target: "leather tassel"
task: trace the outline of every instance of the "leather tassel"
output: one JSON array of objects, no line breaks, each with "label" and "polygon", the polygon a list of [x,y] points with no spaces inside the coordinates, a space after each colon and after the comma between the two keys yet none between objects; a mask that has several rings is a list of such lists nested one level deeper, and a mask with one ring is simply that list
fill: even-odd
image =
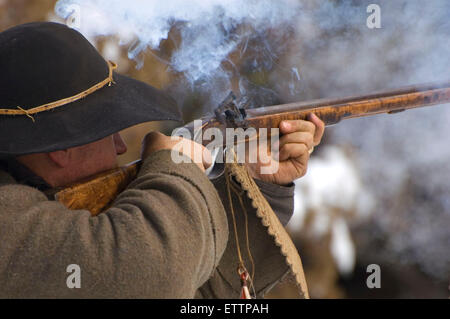
[{"label": "leather tassel", "polygon": [[240,276],[241,282],[241,290],[240,299],[252,299],[250,295],[249,290],[247,284],[248,277],[249,277],[247,272],[243,272]]}]

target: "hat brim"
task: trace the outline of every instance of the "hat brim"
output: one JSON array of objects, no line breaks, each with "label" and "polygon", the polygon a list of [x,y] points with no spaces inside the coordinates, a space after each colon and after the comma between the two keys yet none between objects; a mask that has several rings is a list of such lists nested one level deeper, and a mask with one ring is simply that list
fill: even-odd
[{"label": "hat brim", "polygon": [[114,72],[115,84],[110,87],[106,86],[82,99],[52,110],[42,112],[33,115],[35,122],[25,115],[7,116],[0,116],[0,157],[49,152],[78,146],[94,142],[128,127],[145,122],[168,120],[181,122],[182,117],[175,101],[163,92],[147,84]]}]

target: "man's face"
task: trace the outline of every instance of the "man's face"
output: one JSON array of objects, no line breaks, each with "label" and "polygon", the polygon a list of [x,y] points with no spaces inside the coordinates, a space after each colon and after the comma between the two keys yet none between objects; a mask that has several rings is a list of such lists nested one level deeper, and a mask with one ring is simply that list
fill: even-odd
[{"label": "man's face", "polygon": [[69,167],[71,167],[77,174],[79,178],[78,179],[89,176],[111,169],[118,167],[117,156],[123,154],[128,150],[122,138],[119,133],[117,133],[96,142],[74,148],[72,151],[72,155]]},{"label": "man's face", "polygon": [[49,153],[43,153],[27,155],[18,157],[19,161],[45,180],[53,187],[58,187],[67,185],[96,174],[105,171],[118,167],[117,156],[126,152],[127,148],[119,133],[117,133],[100,140],[89,144]]}]

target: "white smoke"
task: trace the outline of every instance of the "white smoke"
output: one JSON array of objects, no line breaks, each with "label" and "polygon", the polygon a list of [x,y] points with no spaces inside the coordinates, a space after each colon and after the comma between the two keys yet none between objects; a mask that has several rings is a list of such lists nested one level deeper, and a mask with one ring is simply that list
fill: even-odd
[{"label": "white smoke", "polygon": [[61,0],[56,3],[55,12],[65,20],[76,12],[79,20],[76,25],[78,30],[90,39],[103,35],[116,35],[123,45],[129,45],[129,58],[138,61],[138,67],[142,66],[141,54],[148,49],[158,50],[161,43],[169,37],[170,31],[174,28],[179,30],[181,41],[168,63],[172,71],[183,73],[192,85],[200,83],[213,90],[213,85],[207,85],[211,82],[216,83],[225,81],[225,87],[221,87],[222,93],[226,95],[231,88],[229,71],[223,68],[223,63],[228,60],[228,56],[240,46],[244,51],[249,39],[255,35],[290,24],[298,11],[298,2],[291,0],[243,0],[168,0],[164,1],[154,0]]}]

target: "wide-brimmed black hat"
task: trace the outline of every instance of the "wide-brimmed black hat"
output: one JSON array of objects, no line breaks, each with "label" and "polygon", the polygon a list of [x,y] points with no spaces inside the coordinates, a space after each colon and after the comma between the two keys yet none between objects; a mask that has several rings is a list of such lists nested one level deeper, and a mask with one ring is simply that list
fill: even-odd
[{"label": "wide-brimmed black hat", "polygon": [[144,83],[113,72],[114,63],[105,61],[95,48],[78,32],[62,24],[45,22],[20,25],[0,33],[0,157],[55,151],[90,143],[96,141],[130,126],[144,122],[166,120],[181,121],[181,115],[174,100],[161,91]]}]

